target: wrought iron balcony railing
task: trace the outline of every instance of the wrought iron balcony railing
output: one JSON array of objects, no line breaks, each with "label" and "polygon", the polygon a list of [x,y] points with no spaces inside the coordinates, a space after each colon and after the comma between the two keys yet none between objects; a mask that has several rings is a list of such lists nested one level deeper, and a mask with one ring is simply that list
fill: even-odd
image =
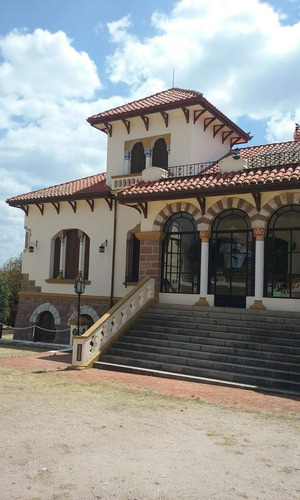
[{"label": "wrought iron balcony railing", "polygon": [[209,162],[199,163],[180,165],[178,166],[168,167],[168,170],[171,175],[175,177],[180,177],[191,176],[196,175],[202,172],[209,167],[215,163],[215,161],[211,161]]}]

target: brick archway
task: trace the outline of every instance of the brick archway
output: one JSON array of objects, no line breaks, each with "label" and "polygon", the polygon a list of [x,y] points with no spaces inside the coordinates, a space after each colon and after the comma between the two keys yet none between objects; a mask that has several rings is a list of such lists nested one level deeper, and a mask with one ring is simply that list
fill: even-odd
[{"label": "brick archway", "polygon": [[[94,323],[99,320],[99,316],[95,310],[89,306],[85,305],[82,305],[80,309],[80,315],[87,315],[91,317]],[[76,318],[77,318],[77,311],[74,311],[70,317],[69,318],[68,322],[73,319]]]},{"label": "brick archway", "polygon": [[252,227],[264,227],[261,221],[260,215],[255,206],[243,199],[234,197],[232,198],[224,198],[220,200],[210,207],[202,218],[200,226],[200,231],[210,231],[213,222],[218,215],[222,212],[229,209],[239,209],[246,212],[251,222]]},{"label": "brick archway", "polygon": [[40,314],[46,311],[51,313],[53,316],[55,325],[57,326],[61,325],[61,318],[57,310],[54,306],[49,303],[44,303],[42,304],[36,308],[30,317],[30,322],[34,324],[36,323],[38,318]]},{"label": "brick archway", "polygon": [[168,205],[163,209],[159,212],[154,221],[152,231],[157,231],[162,232],[165,224],[169,217],[176,213],[181,212],[187,212],[194,217],[197,227],[197,229],[202,219],[202,215],[199,209],[195,206],[188,202],[177,202]]},{"label": "brick archway", "polygon": [[291,193],[287,192],[289,193],[284,193],[276,196],[263,206],[261,210],[261,219],[263,216],[265,223],[265,227],[267,227],[268,220],[275,211],[284,206],[289,205],[300,205],[300,193]]}]

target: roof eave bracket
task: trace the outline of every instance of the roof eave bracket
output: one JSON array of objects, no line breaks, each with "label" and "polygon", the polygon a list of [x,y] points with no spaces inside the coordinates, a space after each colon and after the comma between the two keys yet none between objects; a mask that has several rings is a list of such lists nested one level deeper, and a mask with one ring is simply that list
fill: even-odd
[{"label": "roof eave bracket", "polygon": [[257,211],[260,212],[261,208],[261,193],[259,192],[252,192],[252,194],[255,204]]},{"label": "roof eave bracket", "polygon": [[203,216],[204,216],[206,209],[206,199],[205,197],[197,196],[196,198],[200,207],[202,215]]}]

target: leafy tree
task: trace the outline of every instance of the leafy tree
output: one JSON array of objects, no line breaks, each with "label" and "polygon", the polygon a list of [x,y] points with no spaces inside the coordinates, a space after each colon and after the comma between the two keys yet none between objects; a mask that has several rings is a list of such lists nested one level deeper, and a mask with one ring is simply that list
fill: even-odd
[{"label": "leafy tree", "polygon": [[10,298],[10,294],[8,286],[2,276],[0,276],[0,322],[5,324],[9,316],[10,312],[9,302]]},{"label": "leafy tree", "polygon": [[[6,285],[6,289],[4,286],[1,297],[5,294],[8,301],[9,307],[9,312],[6,318],[7,324],[14,326],[17,310],[19,298],[18,294],[20,289],[21,279],[21,271],[22,261],[21,256],[11,258],[6,261],[0,269],[0,280]],[[4,300],[2,305],[2,297],[0,304],[1,310],[4,305],[5,301]]]}]

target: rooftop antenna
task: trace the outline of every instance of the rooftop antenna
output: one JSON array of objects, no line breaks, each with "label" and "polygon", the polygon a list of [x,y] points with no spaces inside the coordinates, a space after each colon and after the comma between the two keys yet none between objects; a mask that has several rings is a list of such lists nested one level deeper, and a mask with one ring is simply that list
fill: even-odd
[{"label": "rooftop antenna", "polygon": [[172,88],[176,87],[175,86],[175,71],[173,68],[173,75]]}]

